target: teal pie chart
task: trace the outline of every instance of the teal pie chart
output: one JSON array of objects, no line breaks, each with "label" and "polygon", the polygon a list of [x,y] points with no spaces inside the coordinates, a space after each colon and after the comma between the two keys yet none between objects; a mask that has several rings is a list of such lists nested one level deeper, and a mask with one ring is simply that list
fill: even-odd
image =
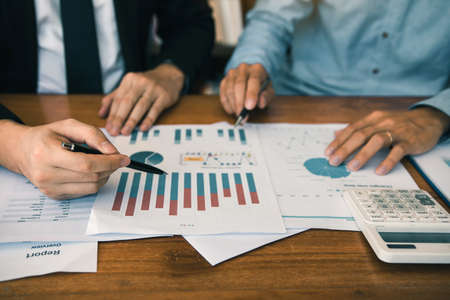
[{"label": "teal pie chart", "polygon": [[140,151],[142,152],[137,152],[131,155],[130,158],[132,160],[151,165],[155,165],[159,164],[163,161],[163,157],[160,153],[148,151]]},{"label": "teal pie chart", "polygon": [[350,173],[347,169],[345,165],[341,165],[336,167],[329,164],[327,159],[323,158],[311,158],[304,162],[304,165],[309,172],[315,175],[320,176],[329,177],[334,179],[346,177],[350,175]]}]

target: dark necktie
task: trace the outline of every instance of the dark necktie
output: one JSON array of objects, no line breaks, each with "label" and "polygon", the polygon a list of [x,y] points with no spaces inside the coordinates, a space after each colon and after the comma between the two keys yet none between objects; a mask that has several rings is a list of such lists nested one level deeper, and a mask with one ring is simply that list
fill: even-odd
[{"label": "dark necktie", "polygon": [[69,93],[103,93],[101,71],[94,16],[93,5],[91,0],[61,0],[61,15],[65,52],[67,91]]}]

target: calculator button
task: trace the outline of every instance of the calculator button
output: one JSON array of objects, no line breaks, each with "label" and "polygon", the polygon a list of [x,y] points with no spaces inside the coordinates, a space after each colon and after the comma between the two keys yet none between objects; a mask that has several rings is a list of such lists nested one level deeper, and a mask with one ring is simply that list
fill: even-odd
[{"label": "calculator button", "polygon": [[422,222],[428,223],[432,223],[436,222],[436,219],[434,217],[428,216],[424,216],[420,218],[419,221]]},{"label": "calculator button", "polygon": [[396,216],[392,215],[394,216],[390,216],[386,217],[386,222],[400,222],[401,220],[401,218],[400,217],[395,215]]},{"label": "calculator button", "polygon": [[386,220],[382,217],[370,217],[370,221],[375,222],[383,222]]},{"label": "calculator button", "polygon": [[416,222],[416,218],[412,216],[402,216],[402,220],[406,222]]},{"label": "calculator button", "polygon": [[424,194],[416,194],[415,197],[422,205],[434,205],[434,201],[432,201],[430,197]]}]

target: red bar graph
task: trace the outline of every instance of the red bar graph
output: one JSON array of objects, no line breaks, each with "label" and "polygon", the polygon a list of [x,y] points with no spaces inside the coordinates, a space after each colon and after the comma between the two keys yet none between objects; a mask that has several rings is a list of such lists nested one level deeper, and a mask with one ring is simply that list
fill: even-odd
[{"label": "red bar graph", "polygon": [[185,173],[184,176],[184,208],[191,208],[192,205],[191,200],[191,174],[189,173]]},{"label": "red bar graph", "polygon": [[150,204],[151,190],[144,190],[143,198],[142,201],[141,210],[149,210],[150,206]]},{"label": "red bar graph", "polygon": [[254,204],[259,204],[259,200],[258,195],[256,192],[250,192],[251,202]]},{"label": "red bar graph", "polygon": [[237,195],[238,199],[238,204],[241,205],[245,205],[246,203],[244,193],[241,176],[239,173],[235,173],[234,175],[236,190]]},{"label": "red bar graph", "polygon": [[141,210],[149,210],[150,206],[150,202],[151,194],[153,179],[153,174],[149,173],[147,173],[146,178],[144,190],[141,207]]},{"label": "red bar graph", "polygon": [[120,210],[124,195],[124,192],[117,192],[114,200],[112,210],[115,211],[120,211]]},{"label": "red bar graph", "polygon": [[125,216],[133,216],[134,214],[136,202],[136,198],[133,197],[132,199],[130,196],[126,210]]},{"label": "red bar graph", "polygon": [[113,211],[120,211],[124,195],[126,184],[128,177],[129,172],[122,172],[121,175],[116,193],[112,208]]},{"label": "red bar graph", "polygon": [[218,196],[217,194],[211,194],[211,206],[214,207],[219,207]]},{"label": "red bar graph", "polygon": [[191,208],[191,188],[185,188],[184,191],[184,208]]},{"label": "red bar graph", "polygon": [[156,208],[163,208],[164,206],[164,195],[157,195],[156,204]]},{"label": "red bar graph", "polygon": [[199,195],[198,194],[197,199],[198,210],[204,211],[206,209],[205,206],[205,196],[203,195]]}]

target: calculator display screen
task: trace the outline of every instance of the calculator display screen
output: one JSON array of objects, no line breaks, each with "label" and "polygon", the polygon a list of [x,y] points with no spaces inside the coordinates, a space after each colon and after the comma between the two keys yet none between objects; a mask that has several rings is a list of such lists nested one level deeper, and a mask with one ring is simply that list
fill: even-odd
[{"label": "calculator display screen", "polygon": [[446,244],[450,243],[450,233],[446,233],[422,232],[378,232],[383,240],[388,243],[390,242],[397,243],[442,243]]}]

